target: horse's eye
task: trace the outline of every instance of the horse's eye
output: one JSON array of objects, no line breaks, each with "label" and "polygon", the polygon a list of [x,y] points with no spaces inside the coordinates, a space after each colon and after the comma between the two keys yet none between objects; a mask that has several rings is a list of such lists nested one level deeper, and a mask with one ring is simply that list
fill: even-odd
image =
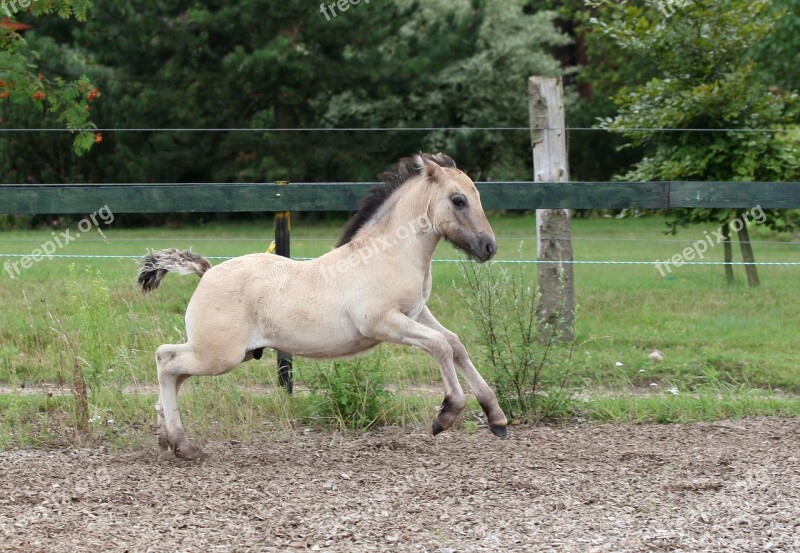
[{"label": "horse's eye", "polygon": [[455,207],[459,208],[463,208],[467,206],[467,201],[465,197],[462,195],[458,194],[451,197],[451,201]]}]

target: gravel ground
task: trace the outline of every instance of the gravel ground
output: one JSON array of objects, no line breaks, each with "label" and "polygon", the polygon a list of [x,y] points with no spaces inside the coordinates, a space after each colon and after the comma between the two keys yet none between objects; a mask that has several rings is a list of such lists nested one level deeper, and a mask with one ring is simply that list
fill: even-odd
[{"label": "gravel ground", "polygon": [[287,551],[306,549],[325,551],[800,551],[800,420],[763,419],[703,424],[660,426],[581,425],[562,428],[511,428],[506,442],[487,433],[446,432],[435,438],[421,432],[389,429],[353,437],[312,432],[268,437],[257,443],[209,443],[205,460],[186,464],[156,450],[121,454],[102,450],[12,451],[0,453],[0,551]]}]

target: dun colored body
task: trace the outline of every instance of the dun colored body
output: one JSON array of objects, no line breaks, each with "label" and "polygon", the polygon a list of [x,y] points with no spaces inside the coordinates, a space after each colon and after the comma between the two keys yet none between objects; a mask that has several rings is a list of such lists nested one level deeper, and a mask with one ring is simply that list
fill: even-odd
[{"label": "dun colored body", "polygon": [[464,377],[487,415],[491,431],[505,438],[507,422],[493,392],[478,373],[459,339],[436,320],[426,305],[431,293],[431,259],[436,246],[442,237],[483,263],[496,253],[496,239],[483,211],[476,185],[445,154],[423,154],[401,160],[380,177],[384,183],[369,192],[356,216],[349,222],[336,248],[317,259],[302,262],[267,254],[244,255],[213,267],[203,258],[191,252],[165,250],[150,253],[144,261],[138,279],[144,292],[155,289],[168,271],[199,274],[202,278],[186,310],[186,344],[159,346],[156,356],[160,394],[158,406],[161,447],[169,447],[180,457],[193,460],[201,451],[189,442],[181,423],[177,400],[179,386],[191,375],[221,375],[253,357],[262,347],[314,358],[333,358],[353,355],[370,349],[384,341],[422,348],[438,362],[444,381],[444,400],[432,426],[434,435],[450,427],[467,403],[455,371]]}]

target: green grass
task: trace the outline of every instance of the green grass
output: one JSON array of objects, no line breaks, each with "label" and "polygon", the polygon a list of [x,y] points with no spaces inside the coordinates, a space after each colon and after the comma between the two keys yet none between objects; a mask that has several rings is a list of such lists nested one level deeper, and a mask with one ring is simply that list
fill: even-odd
[{"label": "green grass", "polygon": [[768,394],[760,390],[738,391],[702,390],[690,395],[650,395],[646,396],[624,395],[609,397],[592,397],[576,407],[575,412],[581,414],[592,420],[608,422],[652,423],[665,424],[767,416],[794,417],[800,416],[800,398]]},{"label": "green grass", "polygon": [[[741,267],[736,267],[737,285],[725,286],[722,266],[684,266],[664,279],[652,265],[577,265],[576,269],[577,337],[566,383],[582,397],[575,407],[581,416],[606,420],[687,420],[767,414],[798,414],[796,394],[800,393],[800,355],[796,343],[800,295],[796,292],[800,267],[759,267],[761,288],[747,288]],[[183,342],[183,312],[198,279],[171,275],[157,292],[143,297],[134,289],[135,261],[111,259],[57,260],[39,262],[13,280],[0,271],[0,387],[69,386],[74,358],[67,343],[76,344],[93,394],[92,432],[115,443],[128,443],[150,432],[155,383],[154,352],[158,344]],[[274,381],[275,361],[268,355],[260,362],[249,362],[225,377],[189,380],[182,393],[185,423],[194,436],[237,436],[288,420],[320,422],[310,399],[302,394],[288,400],[279,395],[247,392]],[[189,247],[207,256],[232,256],[265,250],[270,240],[271,224],[268,218],[247,224],[213,224],[167,229],[103,229],[107,240],[94,230],[57,253],[100,255],[141,255],[146,248]],[[650,261],[672,257],[712,227],[692,227],[673,237],[663,235],[664,219],[650,217],[635,219],[581,219],[574,222],[574,248],[576,260]],[[33,445],[69,441],[69,398],[0,393],[1,447],[12,444]],[[435,263],[431,309],[443,323],[460,334],[480,369],[485,366],[477,347],[477,326],[454,288],[464,286],[456,263]],[[384,345],[383,366],[388,387],[395,390],[439,384],[438,369],[427,356],[411,349]],[[500,242],[499,260],[535,259],[534,223],[531,216],[489,216]],[[342,224],[293,222],[292,254],[299,257],[318,256],[330,248]],[[435,398],[395,393],[385,407],[387,422],[426,423],[433,414]],[[800,244],[753,230],[757,261],[800,261]],[[0,232],[0,253],[29,253],[51,236],[49,230]],[[319,365],[298,359],[299,374],[314,376]],[[451,246],[442,243],[436,258],[458,258]],[[654,363],[646,358],[651,348],[664,352],[664,362]],[[722,247],[710,250],[705,259],[721,261]],[[673,386],[681,392],[677,397],[662,391]],[[752,390],[781,390],[784,394],[766,394]],[[60,320],[68,336],[54,330]],[[131,386],[143,389],[144,394],[130,394]],[[534,281],[535,266],[524,269]]]}]

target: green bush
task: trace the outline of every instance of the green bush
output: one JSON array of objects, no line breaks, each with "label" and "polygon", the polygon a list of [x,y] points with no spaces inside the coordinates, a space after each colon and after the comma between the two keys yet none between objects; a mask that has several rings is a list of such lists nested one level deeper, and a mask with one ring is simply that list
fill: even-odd
[{"label": "green bush", "polygon": [[382,353],[363,358],[357,358],[346,362],[336,361],[326,365],[320,365],[317,372],[305,379],[312,394],[312,399],[316,405],[315,415],[335,422],[339,427],[354,430],[366,430],[386,422],[391,395],[385,388],[385,380]]},{"label": "green bush", "polygon": [[536,329],[541,327],[536,316],[536,307],[539,297],[536,287],[528,283],[533,275],[527,275],[525,265],[519,264],[510,269],[494,264],[479,265],[467,261],[460,266],[466,285],[456,289],[477,320],[479,333],[477,340],[481,347],[482,356],[491,369],[489,376],[495,388],[500,405],[511,421],[530,422],[567,418],[572,410],[572,391],[565,386],[568,368],[572,363],[572,344],[562,342],[551,336],[545,339]]}]

